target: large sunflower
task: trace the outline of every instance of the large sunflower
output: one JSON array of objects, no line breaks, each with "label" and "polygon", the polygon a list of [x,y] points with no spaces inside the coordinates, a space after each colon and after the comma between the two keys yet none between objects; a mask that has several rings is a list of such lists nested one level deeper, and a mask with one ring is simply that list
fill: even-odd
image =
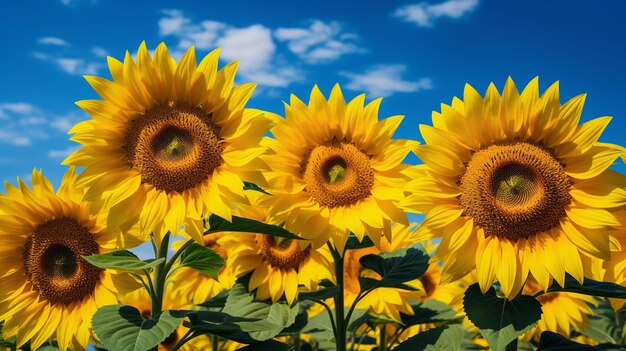
[{"label": "large sunflower", "polygon": [[396,206],[396,202],[403,198],[402,185],[407,179],[401,172],[406,166],[401,162],[416,142],[390,139],[404,117],[395,116],[379,121],[377,112],[382,99],[377,99],[364,106],[364,94],[346,104],[340,88],[336,84],[327,101],[316,85],[312,90],[308,106],[295,96],[291,96],[290,105],[286,105],[286,118],[280,120],[272,130],[275,139],[268,142],[273,153],[265,158],[272,171],[266,174],[273,197],[269,200],[271,221],[275,223],[283,223],[287,229],[313,241],[314,247],[320,247],[331,237],[341,253],[349,234],[353,232],[361,239],[367,233],[378,244],[383,233],[391,240],[390,221],[407,223],[406,214]]},{"label": "large sunflower", "polygon": [[5,339],[16,335],[18,348],[30,341],[31,349],[36,349],[49,339],[56,338],[60,349],[85,349],[91,337],[91,317],[99,307],[116,303],[115,293],[135,289],[140,285],[126,274],[118,274],[92,266],[81,256],[105,253],[116,246],[117,240],[116,235],[111,235],[106,228],[106,213],[91,214],[88,205],[81,200],[85,190],[77,185],[74,168],[70,168],[63,178],[61,186],[56,193],[47,179],[38,171],[34,170],[32,174],[32,189],[19,180],[19,188],[7,184],[7,195],[0,195],[0,283],[0,320],[6,321],[2,330]]},{"label": "large sunflower", "polygon": [[[326,279],[334,282],[334,277],[329,248],[325,247],[315,249],[308,245],[303,245],[296,240],[289,239],[260,234],[225,233],[216,243],[226,251],[227,258],[223,273],[225,277],[239,278],[253,271],[249,283],[249,291],[256,290],[256,297],[262,300],[271,298],[274,303],[284,295],[288,303],[292,303],[297,297],[300,284],[309,290],[316,290],[319,282]],[[242,216],[264,222],[267,220],[267,209],[259,204],[266,195],[259,192],[247,192],[251,200],[251,206],[241,206],[237,213]]]},{"label": "large sunflower", "polygon": [[442,283],[458,280],[476,267],[480,288],[485,292],[497,277],[506,296],[511,299],[518,293],[530,271],[545,290],[552,276],[562,286],[567,272],[581,283],[585,275],[600,279],[591,269],[593,259],[607,260],[618,245],[608,230],[619,224],[612,211],[625,203],[622,187],[626,184],[622,175],[607,168],[621,155],[621,147],[597,141],[611,117],[602,117],[579,125],[585,95],[580,95],[561,105],[558,83],[553,84],[541,97],[538,92],[538,79],[532,80],[520,95],[510,78],[501,96],[492,83],[483,99],[469,84],[465,86],[464,101],[454,98],[451,106],[443,104],[441,113],[433,112],[433,126],[421,125],[419,130],[427,143],[416,148],[416,153],[425,162],[408,171],[413,180],[406,186],[410,194],[402,205],[407,209],[427,214],[415,238],[434,236],[443,238],[433,259],[443,261]]},{"label": "large sunflower", "polygon": [[186,231],[202,243],[200,226],[202,216],[216,214],[226,219],[231,220],[231,206],[245,199],[243,192],[243,180],[263,184],[263,178],[260,174],[264,167],[258,156],[266,149],[258,144],[272,123],[259,111],[243,108],[255,88],[254,84],[233,85],[238,62],[233,62],[217,71],[219,48],[208,54],[197,67],[194,48],[189,48],[177,64],[170,56],[164,43],[159,44],[152,58],[143,42],[138,50],[136,62],[127,52],[123,63],[110,57],[108,62],[113,81],[88,75],[86,79],[103,100],[86,100],[76,103],[91,115],[92,119],[79,123],[69,131],[75,135],[70,138],[84,146],[67,158],[63,163],[86,167],[80,178],[80,183],[90,186],[85,198],[110,209],[109,226],[112,230],[119,229],[123,232],[137,224],[144,238],[153,231],[158,238],[168,231],[178,233],[183,223],[190,222]]}]

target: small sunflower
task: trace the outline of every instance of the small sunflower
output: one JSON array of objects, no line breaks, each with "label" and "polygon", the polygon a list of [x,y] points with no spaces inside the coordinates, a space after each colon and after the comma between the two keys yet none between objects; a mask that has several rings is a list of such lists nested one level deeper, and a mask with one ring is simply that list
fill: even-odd
[{"label": "small sunflower", "polygon": [[[195,305],[200,304],[215,296],[224,289],[232,287],[235,282],[235,278],[223,267],[218,274],[218,281],[193,269],[185,267],[178,267],[174,272],[169,279],[178,287],[173,293],[175,298],[189,301]],[[223,236],[223,233],[206,234],[203,238],[204,245],[219,254],[223,259],[227,260],[227,250],[216,242]],[[175,250],[179,249],[183,243],[179,241],[172,244]]]},{"label": "small sunflower", "polygon": [[[290,304],[297,298],[299,285],[303,285],[307,290],[317,290],[318,283],[325,279],[334,281],[334,277],[329,248],[325,247],[315,249],[308,245],[304,245],[296,240],[261,234],[225,233],[216,243],[226,250],[226,262],[224,275],[237,278],[252,272],[249,284],[249,291],[256,290],[256,295],[258,299],[262,300],[271,298],[273,302],[278,301],[283,294]],[[245,217],[263,222],[267,221],[267,210],[260,204],[267,195],[254,191],[247,193],[251,200],[251,206],[241,206],[237,213]]]},{"label": "small sunflower", "polygon": [[598,142],[600,135],[610,121],[610,117],[601,117],[579,125],[585,95],[580,95],[561,105],[558,81],[540,96],[537,79],[532,80],[520,95],[510,77],[501,96],[492,83],[483,99],[469,84],[465,86],[464,101],[454,98],[451,106],[443,104],[441,113],[433,112],[433,126],[421,125],[419,130],[427,143],[416,148],[416,153],[425,162],[406,172],[413,178],[406,188],[410,195],[401,203],[405,209],[427,214],[415,239],[433,236],[443,238],[433,259],[443,261],[442,283],[447,283],[461,278],[475,268],[480,286],[484,293],[497,278],[506,296],[512,298],[517,295],[530,272],[545,290],[552,278],[563,286],[566,272],[581,282],[585,276],[600,279],[592,270],[593,260],[608,260],[617,246],[609,231],[619,223],[613,213],[615,209],[626,204],[624,176],[607,168],[622,154],[620,146]]},{"label": "small sunflower", "polygon": [[[541,335],[545,331],[550,331],[569,337],[573,329],[581,333],[589,322],[589,317],[594,314],[592,307],[598,304],[592,296],[572,293],[558,292],[540,294],[537,298],[542,306],[542,315],[536,326],[524,335],[522,339],[527,341],[531,339],[538,341]],[[543,289],[531,275],[527,281],[523,289],[524,294],[531,295]]]},{"label": "small sunflower", "polygon": [[[119,295],[118,298],[119,303],[137,308],[144,319],[149,319],[151,315],[151,298],[145,289],[140,289],[133,292]],[[192,306],[185,301],[172,297],[180,295],[175,292],[181,288],[172,284],[168,284],[163,304],[163,310],[187,310]],[[158,351],[167,351],[172,349],[185,335],[189,329],[180,324],[174,332],[158,345]],[[207,335],[203,335],[192,339],[179,349],[185,351],[200,350],[212,350],[211,341]]]},{"label": "small sunflower", "polygon": [[74,167],[70,168],[63,178],[61,186],[56,193],[49,181],[37,169],[32,172],[32,189],[18,179],[19,188],[6,183],[7,195],[0,195],[0,283],[0,319],[5,321],[2,333],[5,338],[16,336],[18,348],[30,341],[31,349],[36,349],[49,339],[56,338],[60,349],[85,349],[91,337],[91,317],[99,307],[116,303],[115,297],[117,293],[139,288],[138,282],[126,274],[119,274],[92,266],[82,256],[106,253],[117,246],[117,237],[106,231],[106,212],[91,214],[89,206],[82,199],[85,189],[77,185]]},{"label": "small sunflower", "polygon": [[[272,124],[260,111],[243,108],[255,88],[255,84],[233,85],[238,62],[230,63],[217,71],[219,48],[208,54],[197,67],[194,47],[188,49],[178,63],[170,57],[166,45],[161,43],[152,58],[143,42],[139,48],[136,62],[127,51],[123,64],[110,56],[108,61],[113,81],[88,75],[86,79],[103,100],[86,100],[76,103],[91,115],[92,119],[79,123],[70,130],[73,139],[84,146],[68,157],[63,163],[85,167],[79,182],[90,187],[85,197],[100,206],[110,208],[109,227],[123,233],[136,224],[144,237],[153,232],[158,239],[167,232],[179,233],[183,224],[188,221],[201,222],[201,217],[216,214],[226,219],[231,220],[231,207],[245,199],[243,192],[243,180],[263,184],[261,172],[265,167],[258,157],[266,149],[259,145],[262,136]],[[201,231],[187,230],[198,242],[202,242]]]},{"label": "small sunflower", "polygon": [[[359,261],[361,257],[370,254],[379,254],[383,252],[390,252],[402,248],[410,248],[414,243],[412,239],[413,225],[407,226],[395,223],[392,227],[393,235],[393,240],[391,243],[383,238],[380,243],[380,249],[373,247],[346,251],[344,258],[344,287],[345,303],[346,307],[350,307],[358,296],[360,290],[359,277],[366,277],[380,279],[378,274],[368,269],[363,268]],[[411,300],[419,301],[424,295],[424,291],[413,291],[390,288],[377,288],[367,295],[357,303],[357,308],[368,309],[376,314],[386,316],[398,321],[402,320],[401,319],[400,313],[411,315],[415,314],[411,306]],[[417,288],[421,283],[416,280],[406,284]]]},{"label": "small sunflower", "polygon": [[378,246],[382,233],[391,241],[390,223],[394,221],[407,224],[406,214],[395,205],[403,198],[402,185],[407,179],[401,172],[407,166],[401,163],[416,142],[391,139],[403,117],[395,116],[379,121],[377,113],[382,99],[377,99],[364,106],[364,94],[346,104],[339,86],[335,85],[327,101],[316,85],[312,90],[308,106],[295,96],[291,96],[290,105],[286,105],[286,118],[279,121],[271,131],[275,139],[269,140],[268,145],[273,153],[264,158],[272,171],[266,174],[273,198],[269,200],[271,221],[275,223],[283,223],[287,229],[312,241],[314,247],[320,247],[331,238],[341,253],[351,231],[360,239],[367,233]]}]

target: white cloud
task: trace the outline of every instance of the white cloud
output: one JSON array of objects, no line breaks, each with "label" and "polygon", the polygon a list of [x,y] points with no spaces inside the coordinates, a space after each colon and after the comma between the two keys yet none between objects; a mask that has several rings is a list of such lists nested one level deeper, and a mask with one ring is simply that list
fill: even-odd
[{"label": "white cloud", "polygon": [[49,124],[52,129],[65,133],[67,133],[71,127],[73,127],[76,123],[87,118],[84,114],[79,114],[72,113],[62,116],[55,117],[51,119]]},{"label": "white cloud", "polygon": [[98,63],[90,63],[83,59],[71,58],[60,57],[53,60],[59,68],[68,74],[79,75],[87,74],[88,75],[92,75],[97,74],[102,65]]},{"label": "white cloud", "polygon": [[38,39],[38,43],[44,45],[66,46],[70,46],[70,44],[66,41],[60,38],[56,37],[43,37]]},{"label": "white cloud", "polygon": [[302,59],[310,63],[316,63],[332,61],[337,59],[343,55],[351,53],[362,52],[363,50],[353,43],[356,35],[349,33],[342,33],[342,28],[340,24],[336,22],[325,23],[319,20],[314,20],[308,28],[278,28],[274,33],[275,37],[280,41],[287,42],[289,50]]},{"label": "white cloud", "polygon": [[[75,57],[78,56],[86,56],[82,54],[77,55],[75,51],[68,56],[67,50],[58,50],[55,52],[48,52],[34,51],[32,54],[35,58],[52,63],[64,72],[73,75],[81,75],[85,74],[90,75],[96,75],[103,66],[100,62],[108,53],[105,49],[98,47],[93,47],[90,52],[93,57],[89,58]],[[98,60],[93,60],[94,56]]]},{"label": "white cloud", "polygon": [[256,82],[266,87],[283,87],[300,80],[304,75],[300,66],[289,63],[281,52],[278,43],[286,47],[286,53],[290,52],[303,59],[303,63],[313,64],[335,60],[348,53],[363,51],[353,43],[358,38],[355,34],[343,33],[340,25],[336,22],[326,23],[315,19],[308,28],[280,28],[275,30],[262,24],[254,24],[242,27],[237,27],[221,22],[209,20],[194,22],[179,10],[163,10],[164,17],[159,20],[159,32],[161,36],[172,36],[178,39],[177,47],[171,51],[172,56],[180,57],[185,49],[193,45],[200,50],[210,50],[221,46],[221,57],[229,61],[238,60],[240,63],[238,73],[243,80]]},{"label": "white cloud", "polygon": [[25,135],[12,131],[0,130],[0,141],[16,146],[26,146],[31,144],[31,138]]},{"label": "white cloud", "polygon": [[434,20],[444,17],[455,19],[461,17],[467,13],[472,11],[479,5],[479,0],[449,0],[436,4],[432,4],[424,2],[415,4],[402,6],[395,11],[393,15],[402,19],[407,22],[411,22],[423,27],[429,27],[433,25]]},{"label": "white cloud", "polygon": [[85,114],[73,113],[60,116],[48,113],[43,109],[31,104],[23,102],[10,102],[8,103],[0,103],[0,142],[11,144],[17,146],[26,146],[31,144],[36,140],[41,140],[48,139],[51,133],[65,134],[74,124],[81,120],[85,119]]},{"label": "white cloud", "polygon": [[276,53],[276,46],[273,41],[271,29],[260,24],[256,24],[245,27],[236,27],[220,22],[206,20],[196,24],[188,18],[179,10],[163,10],[166,17],[159,19],[159,33],[163,36],[173,36],[179,39],[177,47],[171,52],[174,57],[180,57],[183,51],[193,45],[200,50],[211,50],[217,47],[221,47],[221,57],[227,61],[239,60],[238,74],[243,80],[256,82],[265,86],[280,87],[285,86],[299,79],[301,75],[295,67],[285,64],[278,64],[279,59]]},{"label": "white cloud", "polygon": [[366,92],[370,97],[390,96],[396,93],[406,93],[432,89],[432,83],[430,78],[422,78],[416,81],[408,81],[401,77],[406,70],[406,65],[394,64],[396,65],[380,65],[369,68],[365,73],[359,74],[347,72],[340,72],[339,74],[349,79],[348,83],[342,86],[350,90]]},{"label": "white cloud", "polygon": [[109,54],[107,50],[100,47],[93,47],[91,51],[93,55],[97,57],[104,58]]},{"label": "white cloud", "polygon": [[48,157],[51,158],[60,159],[64,159],[75,151],[79,149],[80,146],[73,146],[69,147],[64,150],[49,150],[47,154]]}]

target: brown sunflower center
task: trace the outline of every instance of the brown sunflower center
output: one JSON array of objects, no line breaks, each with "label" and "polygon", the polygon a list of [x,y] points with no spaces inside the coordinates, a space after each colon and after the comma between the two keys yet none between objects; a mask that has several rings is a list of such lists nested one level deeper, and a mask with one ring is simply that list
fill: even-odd
[{"label": "brown sunflower center", "polygon": [[43,223],[37,226],[33,234],[24,247],[24,258],[26,274],[33,286],[39,293],[41,297],[53,304],[60,303],[67,305],[80,301],[94,292],[97,284],[100,280],[101,269],[93,266],[83,259],[83,255],[99,254],[99,245],[94,241],[93,236],[88,229],[80,225],[75,219],[63,217]]},{"label": "brown sunflower center", "polygon": [[302,166],[302,176],[306,184],[306,191],[320,204],[328,207],[349,206],[371,195],[371,189],[374,183],[374,172],[370,165],[370,157],[349,143],[339,142],[335,142],[315,147],[306,158]]},{"label": "brown sunflower center", "polygon": [[260,249],[260,253],[265,260],[274,267],[285,269],[299,269],[300,265],[310,254],[310,246],[307,246],[303,251],[300,247],[300,244],[295,240],[286,238],[276,237],[269,235],[257,234],[255,239]]},{"label": "brown sunflower center", "polygon": [[211,114],[198,107],[170,103],[157,106],[147,111],[132,122],[127,131],[125,148],[126,158],[130,165],[141,174],[142,182],[153,185],[159,190],[182,193],[186,190],[192,188],[209,177],[222,163],[222,153],[224,149],[220,136],[220,127],[213,124]]},{"label": "brown sunflower center", "polygon": [[565,208],[570,204],[571,198],[569,194],[571,182],[563,167],[550,151],[540,146],[522,142],[514,142],[509,144],[493,145],[478,151],[473,155],[461,180],[460,188],[461,192],[460,201],[465,210],[465,214],[473,218],[476,224],[483,228],[486,234],[513,241],[527,238],[535,234],[549,230],[559,225],[560,221],[565,215]]}]

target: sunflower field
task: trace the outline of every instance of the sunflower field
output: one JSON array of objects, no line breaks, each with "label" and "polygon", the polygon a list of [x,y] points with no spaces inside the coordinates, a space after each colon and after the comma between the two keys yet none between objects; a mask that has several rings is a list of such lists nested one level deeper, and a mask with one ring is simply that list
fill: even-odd
[{"label": "sunflower field", "polygon": [[[185,350],[334,351],[483,350],[504,351],[625,350],[626,326],[626,176],[610,167],[626,154],[622,146],[598,141],[612,117],[600,117],[580,124],[585,94],[561,100],[558,81],[540,92],[537,77],[519,89],[510,77],[500,89],[492,83],[483,95],[467,84],[462,95],[432,113],[432,124],[413,126],[425,143],[393,137],[404,116],[379,117],[380,98],[366,104],[364,93],[347,102],[338,84],[328,93],[314,85],[307,100],[293,95],[279,114],[248,107],[255,83],[235,84],[238,62],[218,64],[219,48],[197,61],[193,46],[177,61],[162,42],[152,53],[143,42],[134,57],[128,51],[122,61],[108,56],[110,78],[84,77],[101,99],[76,103],[92,117],[71,127],[70,139],[82,145],[61,163],[69,167],[58,189],[36,168],[32,173],[32,187],[19,180],[0,195],[0,350]],[[142,260],[130,250],[147,242],[153,249],[153,258]],[[410,223],[408,214],[426,215],[421,223]],[[403,163],[410,153],[422,160],[416,165]]]}]

